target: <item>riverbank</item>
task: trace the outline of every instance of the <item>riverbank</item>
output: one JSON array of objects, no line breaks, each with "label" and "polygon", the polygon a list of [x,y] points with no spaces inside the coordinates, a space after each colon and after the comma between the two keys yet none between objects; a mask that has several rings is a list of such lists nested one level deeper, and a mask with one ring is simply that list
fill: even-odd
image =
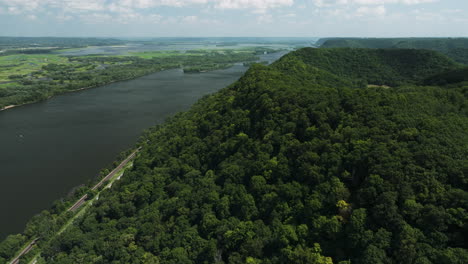
[{"label": "riverbank", "polygon": [[10,106],[6,106],[0,109],[0,111],[2,111],[13,108],[18,106],[20,105],[8,105]]},{"label": "riverbank", "polygon": [[115,80],[101,84],[94,85],[66,91],[59,92],[46,98],[17,105],[9,105],[2,108],[0,108],[0,111],[4,111],[10,109],[22,106],[36,103],[45,101],[55,96],[86,90],[96,88],[107,85],[119,82],[127,81],[135,79],[149,75],[159,72],[161,72],[165,70],[175,69],[177,68],[167,68],[169,69],[164,69],[143,74],[144,75],[139,75],[129,78]]},{"label": "riverbank", "polygon": [[[121,151],[134,145],[145,129],[162,122],[176,113],[187,109],[200,98],[225,87],[237,80],[247,69],[241,65],[237,65],[232,68],[200,74],[185,74],[179,69],[166,70],[131,80],[105,85],[96,89],[88,89],[60,96],[55,96],[49,100],[35,103],[10,111],[0,112],[0,140],[3,180],[0,186],[0,211],[9,212],[9,219],[0,218],[0,239],[10,234],[22,232],[26,223],[33,215],[50,206],[51,202],[66,195],[70,189],[88,181],[91,175],[96,175],[105,164],[110,164]],[[35,197],[33,201],[18,197]]]},{"label": "riverbank", "polygon": [[[140,75],[133,76],[133,77],[116,80],[100,84],[85,87],[66,91],[60,92],[57,93],[44,99],[39,100],[25,103],[17,105],[9,105],[2,108],[0,108],[0,111],[4,111],[10,109],[26,105],[41,102],[49,99],[55,96],[86,90],[90,89],[97,88],[115,83],[127,81],[132,80],[146,76],[156,73],[165,71],[170,70],[177,69],[180,67],[174,67],[172,68],[162,68],[161,70],[153,71]],[[221,68],[214,68],[209,70],[196,72],[187,72],[183,69],[184,73],[190,74],[191,73],[204,73],[212,71],[226,69],[231,67],[235,65],[232,64],[227,67]]]},{"label": "riverbank", "polygon": [[206,67],[206,65],[225,65],[236,62],[243,62],[256,60],[259,47],[255,49],[233,50],[194,50],[189,52],[173,51],[155,51],[148,53],[136,53],[129,56],[105,56],[101,55],[85,56],[71,56],[67,57],[56,54],[27,54],[4,56],[0,62],[2,69],[0,76],[0,82],[16,81],[12,84],[6,83],[1,84],[2,94],[7,95],[0,97],[0,108],[5,106],[25,104],[41,101],[47,96],[61,94],[75,90],[80,90],[109,84],[118,81],[129,80],[167,69],[183,67],[190,68],[196,68],[200,71],[207,71],[226,67]]},{"label": "riverbank", "polygon": [[[87,193],[77,201],[67,210],[62,212],[61,215],[64,215],[70,212],[74,213],[58,231],[53,235],[52,235],[46,239],[50,240],[60,234],[73,224],[76,219],[83,215],[86,211],[98,198],[101,193],[104,189],[111,188],[113,183],[121,178],[125,171],[133,166],[132,160],[134,159],[141,148],[134,151],[113,170],[105,177],[94,186],[91,190],[96,192],[93,197],[89,198]],[[40,239],[44,240],[44,237],[39,236],[34,239],[26,245],[21,250],[9,264],[17,264],[24,257],[33,262],[39,257],[41,253],[40,248],[36,248],[31,256],[27,256],[33,249],[37,244]],[[99,188],[105,183],[107,183],[106,187],[99,190]]]}]

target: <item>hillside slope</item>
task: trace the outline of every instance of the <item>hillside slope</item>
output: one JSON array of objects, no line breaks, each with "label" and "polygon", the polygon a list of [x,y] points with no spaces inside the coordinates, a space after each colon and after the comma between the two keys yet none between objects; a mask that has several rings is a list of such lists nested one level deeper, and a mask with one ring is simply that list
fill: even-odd
[{"label": "hillside slope", "polygon": [[429,77],[424,80],[424,83],[428,85],[439,85],[452,84],[464,82],[468,82],[468,67],[464,67],[466,68],[463,68],[447,71],[442,72]]},{"label": "hillside slope", "polygon": [[326,39],[322,39],[317,42],[322,48],[337,48],[341,47],[360,48],[374,48],[399,49],[424,49],[438,51],[461,63],[468,64],[468,38],[328,38]]},{"label": "hillside slope", "polygon": [[[356,76],[357,72],[345,72],[354,65],[332,65],[337,61],[355,57],[356,49],[327,50],[320,54],[331,62],[318,65],[311,62],[314,51],[304,49],[286,56],[272,66],[254,65],[239,81],[215,94],[202,99],[187,112],[179,114],[164,124],[149,131],[141,142],[141,155],[135,160],[133,169],[108,191],[104,192],[97,203],[72,227],[53,240],[42,245],[42,263],[349,263],[468,263],[467,241],[468,197],[467,187],[468,121],[467,87],[446,88],[405,85],[392,88],[357,88],[350,79],[337,76]],[[392,65],[406,65],[403,60],[386,66],[383,59],[373,64],[382,75],[387,70],[407,79],[406,70],[395,70]],[[375,58],[391,58],[391,51],[370,51]],[[429,57],[422,61],[434,61],[430,52]]]},{"label": "hillside slope", "polygon": [[[428,77],[441,72],[458,68],[457,64],[448,58],[434,51],[406,49],[360,49],[350,48],[324,49],[304,48],[289,55],[281,59],[277,64],[281,65],[288,60],[300,61],[308,65],[334,74],[343,79],[356,80],[362,80],[369,84],[394,86],[406,83],[418,83]],[[288,66],[282,68],[287,71]]]}]

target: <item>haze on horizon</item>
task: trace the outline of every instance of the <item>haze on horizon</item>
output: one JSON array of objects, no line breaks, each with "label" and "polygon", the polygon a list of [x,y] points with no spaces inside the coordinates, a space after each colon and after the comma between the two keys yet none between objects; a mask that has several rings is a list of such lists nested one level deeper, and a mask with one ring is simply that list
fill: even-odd
[{"label": "haze on horizon", "polygon": [[0,36],[77,36],[90,37],[94,36],[107,37],[230,37],[238,36],[251,37],[271,37],[275,36],[300,37],[333,36],[380,37],[461,37],[468,36],[468,1],[462,0],[0,0]]}]

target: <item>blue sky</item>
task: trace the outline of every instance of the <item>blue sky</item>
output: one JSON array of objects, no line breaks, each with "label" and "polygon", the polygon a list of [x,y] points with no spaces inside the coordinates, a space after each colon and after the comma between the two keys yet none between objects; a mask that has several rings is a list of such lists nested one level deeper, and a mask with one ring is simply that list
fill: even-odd
[{"label": "blue sky", "polygon": [[468,0],[0,0],[0,35],[7,36],[99,36],[110,37],[213,36],[271,36],[300,37],[333,36],[382,37],[417,36],[453,37],[468,36]]}]

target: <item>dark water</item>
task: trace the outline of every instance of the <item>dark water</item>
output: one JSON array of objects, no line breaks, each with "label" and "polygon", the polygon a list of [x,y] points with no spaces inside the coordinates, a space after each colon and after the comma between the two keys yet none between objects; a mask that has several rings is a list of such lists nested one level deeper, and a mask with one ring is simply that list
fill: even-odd
[{"label": "dark water", "polygon": [[52,202],[66,195],[73,187],[86,182],[96,176],[100,169],[114,160],[117,154],[126,149],[132,147],[143,130],[163,121],[168,117],[180,111],[186,110],[202,96],[216,91],[232,83],[247,69],[239,64],[229,69],[199,74],[185,74],[180,70],[172,70],[161,72],[133,80],[107,85],[102,87],[58,96],[46,101],[0,112],[0,240],[9,234],[22,232],[28,219],[42,210],[50,207]]}]

